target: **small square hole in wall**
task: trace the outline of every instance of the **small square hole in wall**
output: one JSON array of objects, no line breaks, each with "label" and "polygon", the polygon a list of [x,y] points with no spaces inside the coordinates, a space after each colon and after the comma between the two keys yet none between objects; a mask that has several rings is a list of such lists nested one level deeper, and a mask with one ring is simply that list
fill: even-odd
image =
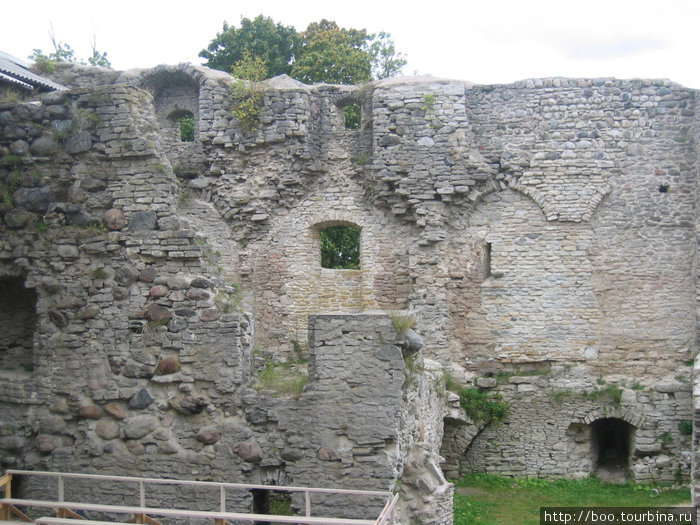
[{"label": "small square hole in wall", "polygon": [[662,184],[660,185],[659,186],[658,191],[661,193],[667,193],[669,189],[669,184]]}]

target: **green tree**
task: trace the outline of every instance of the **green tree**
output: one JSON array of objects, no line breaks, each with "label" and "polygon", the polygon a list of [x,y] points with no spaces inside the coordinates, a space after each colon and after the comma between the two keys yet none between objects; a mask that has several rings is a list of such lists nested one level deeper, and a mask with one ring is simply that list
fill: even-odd
[{"label": "green tree", "polygon": [[260,15],[254,19],[242,18],[240,28],[233,27],[224,22],[223,29],[209,45],[199,53],[200,57],[206,59],[205,65],[214,69],[231,72],[234,66],[243,60],[246,53],[259,57],[264,61],[266,70],[264,78],[270,78],[277,75],[290,73],[297,39],[297,32],[293,27],[274,22],[271,18]]},{"label": "green tree", "polygon": [[381,79],[393,77],[399,75],[407,62],[405,56],[401,53],[396,51],[395,45],[388,33],[381,32],[374,35],[369,43],[369,51],[372,62],[372,75],[374,79]]},{"label": "green tree", "polygon": [[98,51],[96,43],[96,35],[93,34],[93,40],[91,46],[92,51],[92,55],[87,59],[88,64],[94,67],[111,67],[111,63],[107,58],[107,53]]},{"label": "green tree", "polygon": [[96,44],[96,36],[93,34],[92,49],[92,55],[85,61],[76,57],[75,52],[69,44],[58,41],[54,34],[53,27],[50,27],[49,34],[54,50],[52,53],[44,54],[43,50],[35,48],[29,57],[42,72],[52,73],[55,69],[55,63],[77,63],[85,65],[107,67],[111,67],[111,64],[107,58],[107,53],[98,51]]},{"label": "green tree", "polygon": [[349,226],[340,225],[328,227],[324,229],[320,232],[321,242],[321,266],[324,268],[339,269],[359,269],[360,265],[360,229],[355,227]]},{"label": "green tree", "polygon": [[355,84],[371,80],[372,72],[372,60],[367,48],[367,43],[370,37],[365,30],[347,29],[338,27],[336,23],[324,19],[317,23],[311,23],[302,34],[291,76],[305,83],[314,83],[321,82],[341,84]]},{"label": "green tree", "polygon": [[324,82],[331,83],[354,84],[397,75],[406,63],[405,57],[396,51],[395,46],[388,33],[369,34],[366,30],[340,28],[335,22],[326,20],[311,23],[304,32],[298,34],[293,27],[275,23],[271,18],[260,15],[254,19],[242,18],[240,28],[231,27],[224,23],[223,29],[198,56],[206,59],[205,66],[229,72],[244,59],[247,53],[254,57],[259,57],[265,64],[265,79],[284,73],[306,83]]}]

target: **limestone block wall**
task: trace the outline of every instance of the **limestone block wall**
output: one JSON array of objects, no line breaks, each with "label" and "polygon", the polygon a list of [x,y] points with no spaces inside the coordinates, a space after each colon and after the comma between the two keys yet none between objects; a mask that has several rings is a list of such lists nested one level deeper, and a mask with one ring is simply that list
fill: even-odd
[{"label": "limestone block wall", "polygon": [[[451,449],[442,449],[451,464],[447,469],[465,472],[488,472],[511,476],[542,477],[584,477],[596,472],[601,465],[610,465],[629,470],[631,479],[638,482],[653,481],[676,483],[689,477],[691,465],[691,437],[687,432],[692,412],[689,407],[691,398],[689,366],[678,374],[682,382],[672,377],[645,388],[638,384],[624,386],[598,382],[586,384],[586,377],[590,372],[582,366],[569,368],[555,366],[543,374],[504,377],[492,383],[510,405],[509,417],[501,425],[489,425],[475,432],[463,421]],[[614,451],[622,455],[613,459],[604,455],[605,440],[595,432],[596,421],[615,421],[630,430],[623,436],[626,443]],[[460,431],[469,437],[465,440],[459,441]]]},{"label": "limestone block wall", "polygon": [[[358,188],[350,183],[341,187],[333,187],[310,197],[273,224],[269,236],[260,243],[252,243],[246,251],[257,263],[242,285],[252,287],[260,300],[256,301],[255,313],[271,322],[264,333],[259,333],[259,341],[266,346],[277,347],[294,340],[305,345],[309,314],[324,312],[358,312],[382,308],[390,310],[405,308],[408,301],[408,294],[406,245],[392,234],[395,228],[407,229],[367,207],[358,196]],[[346,224],[360,228],[360,270],[322,269],[320,229],[335,224]],[[271,293],[271,285],[274,281],[276,293]]]},{"label": "limestone block wall", "polygon": [[[455,372],[463,383],[498,389],[513,403],[510,419],[500,426],[451,436],[451,467],[541,476],[590,472],[595,455],[589,445],[598,419],[617,419],[635,428],[631,462],[636,479],[686,477],[688,450],[678,424],[691,419],[690,374],[697,338],[696,239],[697,124],[696,93],[666,80],[544,79],[493,87],[429,78],[394,79],[363,86],[306,86],[282,76],[267,83],[258,130],[245,130],[230,112],[232,77],[185,64],[121,73],[61,66],[58,80],[76,87],[27,104],[0,106],[0,278],[15,278],[35,304],[32,369],[12,371],[0,385],[3,400],[3,464],[58,468],[86,461],[97,469],[146,469],[155,473],[288,482],[307,475],[290,465],[306,457],[309,471],[337,468],[320,462],[315,447],[328,438],[344,451],[340,460],[361,464],[353,437],[329,429],[295,438],[304,418],[279,426],[284,410],[300,411],[294,399],[283,401],[253,389],[255,372],[269,361],[293,361],[327,345],[308,331],[308,317],[334,310],[346,316],[376,309],[409,311],[420,323],[426,357]],[[440,474],[423,479],[440,447],[443,416],[454,427],[463,416],[444,411],[430,380],[416,381],[422,414],[410,408],[410,388],[390,382],[384,404],[361,407],[400,427],[372,442],[367,463],[387,486],[410,463],[417,485],[448,493]],[[332,224],[353,224],[361,229],[360,270],[340,271],[320,268],[319,228]],[[195,143],[182,144],[167,117],[184,109],[196,116]],[[363,109],[360,130],[344,130],[342,106],[358,102]],[[589,397],[604,384],[621,389],[620,405],[610,406]],[[244,460],[234,448],[252,440],[263,450],[279,450],[256,461]],[[421,442],[425,452],[408,458],[402,443]],[[368,348],[385,348],[352,327],[351,333]],[[394,379],[400,368],[393,356],[374,363],[381,371],[388,362]],[[367,322],[387,341],[388,320]],[[343,342],[331,349],[357,346],[329,328]],[[532,381],[522,372],[548,372]]]}]

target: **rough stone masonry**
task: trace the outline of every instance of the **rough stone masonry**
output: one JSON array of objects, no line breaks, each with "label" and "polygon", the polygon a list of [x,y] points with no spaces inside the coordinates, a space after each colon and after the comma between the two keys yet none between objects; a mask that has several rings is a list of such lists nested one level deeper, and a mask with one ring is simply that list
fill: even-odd
[{"label": "rough stone masonry", "polygon": [[[284,76],[267,81],[259,124],[250,131],[233,117],[232,77],[217,71],[185,64],[124,72],[60,64],[54,78],[71,89],[44,94],[40,100],[0,104],[0,404],[0,461],[3,467],[324,486],[400,490],[402,522],[451,524],[451,478],[472,471],[547,478],[614,472],[631,480],[694,483],[700,396],[692,395],[697,331],[697,199],[699,118],[695,91],[665,80],[541,79],[491,86],[421,77],[392,79],[360,86],[304,85]],[[360,269],[322,268],[320,252],[322,229],[338,225],[360,228]],[[501,394],[510,411],[499,426],[477,421],[445,386]],[[315,504],[347,517],[378,511],[382,502],[320,501]],[[346,129],[343,108],[356,103],[362,111],[360,129]],[[411,316],[424,345],[394,321]],[[252,494],[229,501],[231,510],[253,509]],[[180,133],[182,116],[194,120],[194,141]],[[178,495],[162,492],[159,502],[166,506]],[[22,486],[28,494],[43,487]]]}]

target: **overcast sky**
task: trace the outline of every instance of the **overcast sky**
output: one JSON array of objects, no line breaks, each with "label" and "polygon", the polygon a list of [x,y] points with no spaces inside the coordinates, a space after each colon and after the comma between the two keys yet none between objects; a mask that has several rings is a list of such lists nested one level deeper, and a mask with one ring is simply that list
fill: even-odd
[{"label": "overcast sky", "polygon": [[390,32],[397,47],[409,59],[403,74],[425,74],[483,84],[511,82],[526,78],[560,76],[572,77],[667,78],[689,87],[700,88],[700,0],[463,0],[452,2],[442,0],[404,1],[273,0],[149,1],[12,0],[3,2],[0,49],[25,60],[34,48],[53,51],[48,34],[51,25],[58,40],[71,44],[79,57],[88,57],[94,34],[100,51],[106,51],[113,67],[120,70],[183,62],[202,63],[197,54],[221,31],[223,20],[237,26],[242,16],[252,18],[261,14],[301,31],[311,22],[329,18],[343,27]]}]

